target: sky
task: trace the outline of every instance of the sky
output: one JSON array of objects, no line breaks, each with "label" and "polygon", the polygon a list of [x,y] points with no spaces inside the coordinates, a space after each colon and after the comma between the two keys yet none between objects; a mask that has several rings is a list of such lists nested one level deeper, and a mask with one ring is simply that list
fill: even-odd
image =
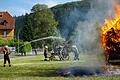
[{"label": "sky", "polygon": [[4,11],[8,11],[12,16],[18,16],[22,15],[26,13],[29,13],[33,5],[37,4],[37,3],[41,4],[45,4],[49,6],[47,7],[52,7],[58,4],[62,4],[68,2],[77,1],[81,1],[79,0],[0,0],[0,12]]}]

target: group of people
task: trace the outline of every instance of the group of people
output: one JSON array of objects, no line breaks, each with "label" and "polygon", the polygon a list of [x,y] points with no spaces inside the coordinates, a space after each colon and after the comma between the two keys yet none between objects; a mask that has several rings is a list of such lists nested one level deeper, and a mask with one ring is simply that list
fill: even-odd
[{"label": "group of people", "polygon": [[[8,46],[6,46],[3,48],[4,58],[4,62],[3,66],[5,67],[6,65],[6,61],[8,61],[9,67],[11,67],[11,63],[9,55],[10,53],[10,48],[9,50]],[[79,52],[76,46],[74,44],[72,47],[72,51],[74,54],[74,60],[79,60]],[[47,61],[48,55],[48,46],[45,46],[44,49],[44,59],[45,57],[44,61]],[[69,58],[70,56],[68,51],[67,50],[68,49],[65,49],[66,51],[65,50],[67,60],[69,60]],[[60,56],[61,54],[60,53],[61,49],[60,47],[58,51],[59,53]],[[62,58],[61,56],[60,59]]]},{"label": "group of people", "polygon": [[[66,60],[69,60],[70,57],[70,52],[73,52],[74,55],[74,60],[79,60],[79,52],[76,45],[73,45],[71,46],[71,50],[69,51],[67,47],[63,47],[63,48],[59,46],[58,48],[55,48],[55,50],[53,50],[53,53],[50,54],[53,54],[54,53],[56,55],[56,52],[59,57],[60,60],[64,60],[64,58],[66,58]],[[48,58],[48,46],[46,46],[44,47],[44,57],[45,58],[44,61],[47,61],[47,58]],[[53,56],[53,55],[52,55]]]},{"label": "group of people", "polygon": [[[10,48],[9,50],[8,46],[6,46],[3,48],[4,58],[4,62],[3,66],[5,67],[6,65],[6,61],[8,61],[9,67],[11,67],[11,63],[9,55],[10,53]],[[71,50],[74,54],[74,60],[79,60],[79,52],[76,46],[74,45],[73,45]],[[44,49],[44,59],[45,57],[44,61],[47,61],[48,55],[48,46],[45,46]],[[65,50],[66,55],[65,53],[67,59],[68,61],[70,56],[68,50],[66,49],[65,48],[66,52]],[[59,54],[57,55],[60,55],[60,59],[62,60],[61,53],[60,53],[62,49],[63,48],[58,48],[58,52]]]}]

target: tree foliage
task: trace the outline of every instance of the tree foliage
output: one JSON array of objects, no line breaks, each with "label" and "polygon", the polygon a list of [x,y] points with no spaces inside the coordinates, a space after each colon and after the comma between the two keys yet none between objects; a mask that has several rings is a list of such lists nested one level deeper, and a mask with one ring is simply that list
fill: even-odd
[{"label": "tree foliage", "polygon": [[21,31],[22,33],[22,40],[25,41],[31,41],[33,38],[33,33],[32,20],[32,16],[28,14],[25,15],[25,20],[24,25]]},{"label": "tree foliage", "polygon": [[23,49],[24,51],[22,52],[30,52],[32,49],[32,47],[30,43],[26,42],[24,42],[24,46]]},{"label": "tree foliage", "polygon": [[[22,30],[20,31],[22,35],[22,40],[27,41],[32,41],[32,40],[44,37],[53,36],[57,36],[58,32],[57,31],[57,26],[58,24],[56,20],[55,22],[54,15],[51,10],[46,6],[48,5],[41,4],[37,4],[32,7],[31,12],[30,14],[26,14],[24,18],[24,24]],[[36,43],[38,44],[32,44],[32,46],[42,45],[42,43],[38,42]]]},{"label": "tree foliage", "polygon": [[68,40],[69,39],[72,34],[73,36],[73,34],[75,31],[76,26],[79,20],[80,21],[84,21],[86,19],[86,15],[90,9],[90,0],[81,0],[83,1],[70,2],[63,4],[58,5],[51,8],[51,9],[55,16],[55,19],[58,21],[59,25],[59,29],[61,33],[62,37],[64,37]]},{"label": "tree foliage", "polygon": [[[58,31],[60,31],[62,36],[66,38],[67,40],[71,37],[70,36],[75,34],[75,26],[77,26],[78,21],[83,21],[87,18],[85,17],[88,12],[90,8],[90,3],[89,1],[91,0],[82,0],[84,1],[79,1],[67,3],[58,5],[51,8],[48,8],[48,6],[43,4],[37,4],[32,7],[31,12],[30,14],[27,14],[19,20],[17,20],[19,23],[17,25],[21,24],[19,21],[22,21],[22,19],[24,19],[23,21],[21,27],[23,24],[23,28],[20,34],[22,34],[23,35],[21,39],[23,39],[25,41],[29,41],[43,37],[52,36],[56,36],[58,35]],[[32,44],[32,46],[37,45],[42,45],[40,44],[45,43],[45,41],[39,41],[37,42]],[[50,41],[46,41],[49,42],[50,44]]]},{"label": "tree foliage", "polygon": [[57,31],[56,25],[57,27],[57,22],[55,21],[53,13],[48,9],[46,10],[42,10],[38,12],[35,12],[33,15],[33,19],[34,29],[35,35],[34,33],[35,36],[33,37],[37,38],[51,36],[55,36],[56,34],[56,29]]},{"label": "tree foliage", "polygon": [[[15,17],[15,24],[16,28],[15,33],[16,38],[18,38],[18,33],[23,27],[25,23],[25,16],[23,15],[21,16]],[[20,40],[22,38],[22,34],[20,32],[19,36]]]},{"label": "tree foliage", "polygon": [[31,12],[37,12],[43,10],[48,9],[48,6],[44,4],[37,4],[33,6],[31,10]]}]

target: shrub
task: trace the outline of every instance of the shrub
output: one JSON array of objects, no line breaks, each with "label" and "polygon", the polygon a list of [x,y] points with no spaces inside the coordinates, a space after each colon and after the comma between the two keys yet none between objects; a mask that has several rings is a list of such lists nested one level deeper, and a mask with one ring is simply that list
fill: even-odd
[{"label": "shrub", "polygon": [[32,47],[30,43],[26,42],[24,42],[24,44],[23,48],[24,52],[30,52],[32,49]]}]

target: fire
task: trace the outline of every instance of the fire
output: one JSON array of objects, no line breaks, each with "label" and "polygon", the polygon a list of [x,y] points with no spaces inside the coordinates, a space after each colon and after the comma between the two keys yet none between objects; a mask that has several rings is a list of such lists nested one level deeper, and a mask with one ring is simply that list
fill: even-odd
[{"label": "fire", "polygon": [[115,17],[112,19],[105,19],[105,23],[104,21],[105,26],[102,27],[102,34],[106,34],[111,28],[114,28],[116,30],[120,30],[120,5],[116,5],[118,6],[115,6],[114,10],[115,8]]},{"label": "fire", "polygon": [[101,39],[102,45],[105,51],[105,56],[106,64],[108,64],[109,63],[108,58],[109,60],[109,55],[112,54],[120,54],[120,5],[114,5],[115,15],[113,18],[105,19],[104,25],[102,26],[101,33]]}]

